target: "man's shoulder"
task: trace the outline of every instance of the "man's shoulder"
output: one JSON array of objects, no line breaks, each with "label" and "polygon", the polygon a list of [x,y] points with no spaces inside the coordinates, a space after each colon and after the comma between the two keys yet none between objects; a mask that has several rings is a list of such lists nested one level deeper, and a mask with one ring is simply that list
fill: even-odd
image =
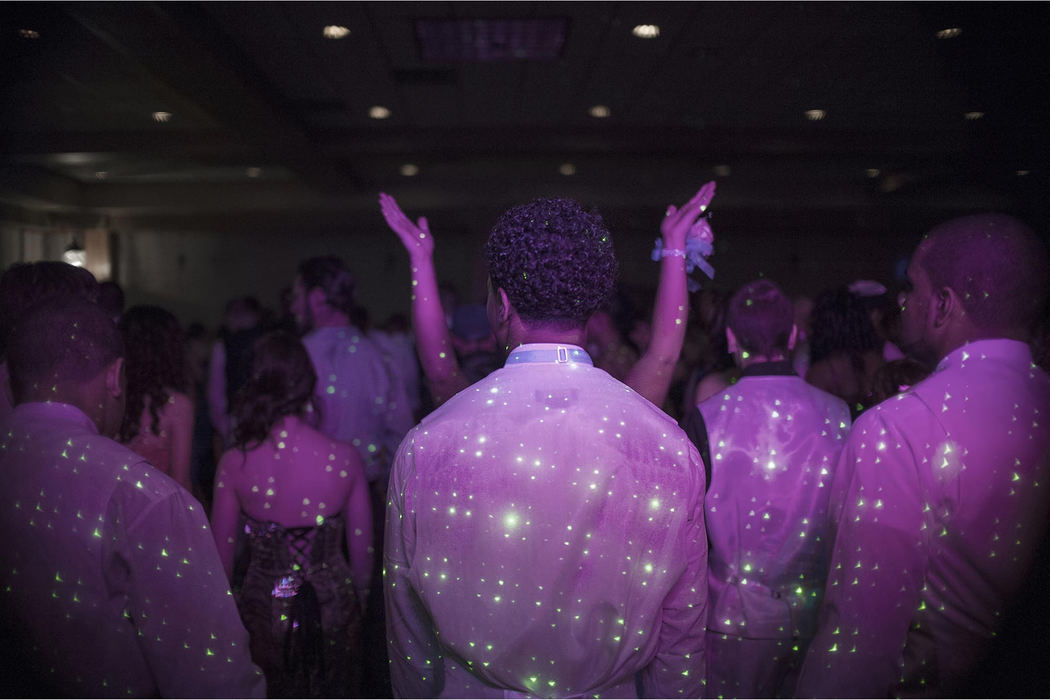
[{"label": "man's shoulder", "polygon": [[835,395],[807,382],[796,374],[745,377],[698,404],[708,410],[727,402],[745,404],[751,401],[775,401],[800,400],[821,406],[826,411],[849,414],[848,403]]},{"label": "man's shoulder", "polygon": [[8,425],[3,437],[6,446],[34,454],[26,461],[35,466],[54,466],[56,469],[47,469],[46,474],[90,475],[93,492],[127,491],[147,500],[161,500],[183,491],[176,482],[128,447],[110,438],[89,430],[79,429],[76,423],[63,420],[50,421],[41,419],[21,420],[16,416]]},{"label": "man's shoulder", "polygon": [[890,430],[902,436],[917,431],[927,431],[931,422],[938,423],[936,414],[924,398],[912,389],[888,399],[866,410],[854,421],[850,434],[851,441],[855,441],[875,432],[879,434],[883,431]]},{"label": "man's shoulder", "polygon": [[[480,411],[498,411],[508,407],[508,398],[515,395],[520,400],[514,410],[521,411],[526,403],[532,405],[537,413],[550,413],[563,404],[573,406],[575,422],[586,421],[592,414],[595,421],[607,420],[610,412],[617,411],[631,414],[633,427],[640,430],[644,425],[677,433],[681,431],[676,421],[633,389],[602,370],[586,365],[579,365],[567,373],[565,383],[552,392],[539,390],[539,384],[533,385],[521,372],[521,368],[500,368],[459,392],[423,419],[417,426],[416,430],[425,430],[447,423],[454,425],[456,430],[461,431],[464,415],[478,415]],[[599,400],[602,412],[596,414]],[[681,437],[686,439],[683,431]]]}]

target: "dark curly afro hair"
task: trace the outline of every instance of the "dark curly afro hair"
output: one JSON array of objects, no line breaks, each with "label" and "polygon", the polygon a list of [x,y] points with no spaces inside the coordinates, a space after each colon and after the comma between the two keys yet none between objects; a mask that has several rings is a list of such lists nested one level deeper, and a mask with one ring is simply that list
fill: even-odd
[{"label": "dark curly afro hair", "polygon": [[517,313],[525,321],[554,322],[581,324],[606,303],[614,288],[618,271],[611,235],[597,211],[584,211],[580,204],[570,199],[538,199],[530,203],[512,208],[502,215],[490,233],[486,248],[489,274],[494,288],[503,288]]}]

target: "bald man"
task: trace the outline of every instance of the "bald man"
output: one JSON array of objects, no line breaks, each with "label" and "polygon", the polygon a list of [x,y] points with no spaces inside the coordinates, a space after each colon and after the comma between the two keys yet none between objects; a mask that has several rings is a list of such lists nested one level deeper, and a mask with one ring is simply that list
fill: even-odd
[{"label": "bald man", "polygon": [[935,227],[920,244],[907,271],[911,288],[900,296],[904,351],[937,365],[931,377],[863,414],[855,423],[838,465],[832,488],[833,552],[824,602],[796,694],[822,697],[951,696],[966,692],[961,682],[982,657],[1002,615],[1024,581],[1046,524],[1050,499],[1050,378],[1033,364],[1026,339],[1047,292],[1048,266],[1046,250],[1031,230],[1011,216],[988,214],[959,218]]}]

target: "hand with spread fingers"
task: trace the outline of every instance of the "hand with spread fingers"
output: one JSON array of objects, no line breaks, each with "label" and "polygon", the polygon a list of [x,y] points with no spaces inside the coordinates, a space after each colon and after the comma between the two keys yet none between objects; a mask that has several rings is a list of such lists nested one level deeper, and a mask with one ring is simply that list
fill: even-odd
[{"label": "hand with spread fingers", "polygon": [[433,257],[434,241],[426,217],[421,217],[414,223],[402,210],[394,197],[380,192],[379,199],[381,211],[389,227],[398,235],[409,254],[413,280],[412,317],[418,355],[436,407],[469,384],[459,365],[441,303]]},{"label": "hand with spread fingers", "polygon": [[381,211],[388,225],[398,236],[413,260],[423,257],[432,257],[434,249],[434,239],[430,232],[426,217],[420,217],[415,224],[402,210],[394,197],[385,193],[380,193],[379,200]]}]

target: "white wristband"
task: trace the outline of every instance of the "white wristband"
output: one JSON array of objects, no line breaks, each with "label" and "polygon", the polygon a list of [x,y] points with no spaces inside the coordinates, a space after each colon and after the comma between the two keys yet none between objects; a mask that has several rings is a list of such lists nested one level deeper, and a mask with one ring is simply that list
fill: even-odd
[{"label": "white wristband", "polygon": [[663,258],[671,256],[686,258],[686,251],[682,249],[665,249],[667,248],[661,250],[661,257]]}]

